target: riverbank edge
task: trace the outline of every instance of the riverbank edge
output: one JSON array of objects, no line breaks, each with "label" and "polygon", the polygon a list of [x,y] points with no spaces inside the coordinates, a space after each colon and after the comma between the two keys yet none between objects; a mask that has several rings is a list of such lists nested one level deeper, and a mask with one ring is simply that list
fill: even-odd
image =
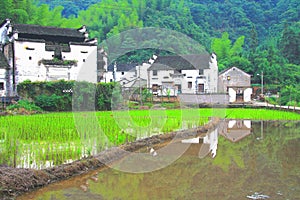
[{"label": "riverbank edge", "polygon": [[207,124],[203,126],[195,128],[156,135],[125,144],[118,147],[114,147],[104,151],[96,155],[69,163],[49,168],[39,170],[7,167],[0,167],[0,199],[6,200],[10,200],[14,199],[18,196],[23,194],[62,180],[70,178],[74,176],[89,172],[91,170],[99,169],[117,161],[131,152],[134,152],[144,147],[151,147],[158,144],[172,142],[185,138],[191,138],[206,134],[211,130],[218,126],[220,119],[214,118]]}]

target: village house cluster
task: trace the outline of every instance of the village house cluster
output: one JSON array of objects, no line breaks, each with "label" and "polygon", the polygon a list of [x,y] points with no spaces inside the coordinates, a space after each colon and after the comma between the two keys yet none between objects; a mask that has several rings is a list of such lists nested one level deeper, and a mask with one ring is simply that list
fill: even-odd
[{"label": "village house cluster", "polygon": [[150,89],[153,95],[162,96],[173,96],[186,95],[187,99],[192,99],[196,97],[192,95],[219,94],[227,94],[225,101],[234,102],[250,102],[252,92],[250,80],[251,76],[236,67],[232,67],[220,73],[218,72],[217,55],[205,53],[198,55],[153,56],[149,61],[140,65],[131,63],[127,64],[115,63],[108,64],[108,57],[103,48],[98,47],[98,42],[96,38],[90,39],[86,27],[83,26],[77,29],[48,27],[36,25],[19,24],[15,24],[6,18],[0,25],[0,96],[4,97],[17,96],[17,85],[25,80],[36,81],[74,80],[87,81],[95,83],[100,82],[118,82],[125,88],[143,87]]}]

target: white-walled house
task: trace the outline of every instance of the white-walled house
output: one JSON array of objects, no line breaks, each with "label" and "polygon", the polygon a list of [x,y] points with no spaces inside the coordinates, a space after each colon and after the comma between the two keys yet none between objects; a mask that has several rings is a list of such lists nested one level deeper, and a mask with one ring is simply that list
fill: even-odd
[{"label": "white-walled house", "polygon": [[26,80],[35,81],[50,81],[63,79],[66,80],[83,80],[96,83],[97,81],[97,39],[88,39],[88,34],[85,26],[78,29],[62,28],[22,24],[14,24],[8,19],[0,24],[1,41],[0,45],[2,49],[0,53],[4,55],[10,67],[7,71],[6,78],[3,82],[6,96],[12,96],[16,95],[16,85]]},{"label": "white-walled house", "polygon": [[251,75],[248,74],[242,70],[236,67],[232,67],[220,72],[219,77],[219,81],[218,85],[219,91],[220,92],[228,93],[229,97],[229,102],[232,103],[237,103],[250,102],[251,100],[252,91],[251,82]]},{"label": "white-walled house", "polygon": [[176,96],[181,93],[186,94],[194,94],[215,93],[217,92],[218,72],[217,59],[215,53],[211,54],[187,55],[165,56],[159,56],[154,62],[148,69],[148,81],[147,79],[148,88],[152,88],[152,92],[155,94],[165,96],[167,95]]},{"label": "white-walled house", "polygon": [[107,72],[105,78],[105,82],[118,82],[122,85],[124,85],[124,82],[127,82],[136,77],[136,73],[135,69],[137,65],[138,64],[132,63],[111,63],[108,67]]},{"label": "white-walled house", "polygon": [[148,69],[153,63],[157,56],[153,55],[153,58],[152,58],[146,63],[139,64],[135,63],[111,63],[108,67],[104,76],[102,82],[119,82],[121,86],[126,88],[135,87],[147,87],[148,73]]}]

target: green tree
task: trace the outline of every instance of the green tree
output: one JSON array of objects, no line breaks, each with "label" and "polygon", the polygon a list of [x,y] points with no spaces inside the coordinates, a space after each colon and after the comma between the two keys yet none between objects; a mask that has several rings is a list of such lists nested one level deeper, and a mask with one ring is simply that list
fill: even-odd
[{"label": "green tree", "polygon": [[[245,36],[240,36],[232,45],[232,41],[229,38],[229,34],[226,32],[224,32],[221,38],[213,38],[211,48],[217,55],[218,57],[218,61],[220,70],[221,70],[227,67],[232,67],[227,65],[234,63],[233,60],[237,61],[238,60],[243,61],[240,59],[236,57],[241,57],[241,54],[243,50],[244,40]],[[244,62],[247,59],[243,59]],[[245,66],[245,68],[249,68],[247,67]],[[249,64],[244,64],[247,65]]]},{"label": "green tree", "polygon": [[287,58],[290,63],[299,64],[300,64],[300,22],[296,22],[298,23],[294,23],[292,26],[288,26],[287,23],[280,39],[280,46],[282,54]]}]

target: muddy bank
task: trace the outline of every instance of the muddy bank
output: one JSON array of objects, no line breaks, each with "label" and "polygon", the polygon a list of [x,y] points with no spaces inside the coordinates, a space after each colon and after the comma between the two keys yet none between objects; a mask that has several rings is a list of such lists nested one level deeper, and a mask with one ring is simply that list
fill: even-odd
[{"label": "muddy bank", "polygon": [[158,144],[173,142],[185,138],[198,136],[203,134],[204,135],[211,129],[217,126],[219,120],[215,119],[210,123],[202,127],[174,132],[166,134],[157,135],[147,138],[124,144],[118,148],[114,147],[100,153],[100,154],[93,156],[71,163],[40,170],[5,167],[0,167],[0,199],[12,199],[21,194],[55,182],[69,178],[73,176],[88,172],[90,170],[99,168],[116,161],[123,157],[144,147],[151,147]]}]

